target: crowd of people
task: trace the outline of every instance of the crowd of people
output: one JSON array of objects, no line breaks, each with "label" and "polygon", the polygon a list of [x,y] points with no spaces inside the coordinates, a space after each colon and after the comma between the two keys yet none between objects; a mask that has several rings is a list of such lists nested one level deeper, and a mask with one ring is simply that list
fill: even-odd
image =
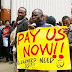
[{"label": "crowd of people", "polygon": [[[17,37],[16,36],[18,32],[26,31],[30,29],[34,29],[40,27],[46,27],[61,26],[67,26],[66,30],[65,28],[64,30],[68,37],[69,41],[70,52],[71,62],[72,60],[72,17],[64,16],[63,17],[61,21],[58,22],[60,23],[56,23],[56,19],[52,16],[48,16],[42,13],[44,12],[40,9],[34,9],[32,13],[32,15],[28,21],[28,18],[26,17],[27,11],[24,7],[20,7],[18,10],[18,18],[17,16],[16,21],[12,21],[12,25],[9,20],[4,21],[6,22],[0,21],[0,59],[5,58],[6,58],[5,62],[8,62],[8,60],[10,64],[14,63],[16,67],[17,50],[16,52],[17,48],[16,50],[16,46],[17,40],[16,42]],[[49,72],[47,71],[40,71],[34,70],[36,71],[32,70],[22,70],[24,69],[20,70],[22,69],[18,70],[16,68],[16,71],[14,72],[18,71],[16,72]],[[57,71],[60,72],[66,72],[64,71]],[[68,69],[67,72],[70,72]],[[13,38],[14,35],[14,40]]]}]

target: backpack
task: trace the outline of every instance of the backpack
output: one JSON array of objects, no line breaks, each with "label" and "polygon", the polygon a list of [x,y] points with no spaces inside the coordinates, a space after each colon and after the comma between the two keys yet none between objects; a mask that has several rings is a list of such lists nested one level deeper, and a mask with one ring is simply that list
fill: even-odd
[{"label": "backpack", "polygon": [[17,27],[11,32],[10,39],[10,46],[13,46],[15,42],[16,33]]}]

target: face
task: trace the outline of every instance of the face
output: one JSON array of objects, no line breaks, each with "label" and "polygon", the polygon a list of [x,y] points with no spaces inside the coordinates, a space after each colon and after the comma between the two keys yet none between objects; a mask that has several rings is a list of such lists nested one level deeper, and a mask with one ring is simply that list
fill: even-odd
[{"label": "face", "polygon": [[70,23],[70,20],[68,18],[64,20],[62,20],[63,24],[63,26],[65,26],[69,27]]},{"label": "face", "polygon": [[4,24],[7,26],[10,26],[10,23],[8,21]]},{"label": "face", "polygon": [[42,15],[41,14],[37,12],[33,12],[32,15],[33,21],[36,23],[40,21],[42,17]]},{"label": "face", "polygon": [[26,16],[26,13],[24,9],[23,8],[19,8],[18,13],[18,19],[21,20]]},{"label": "face", "polygon": [[2,25],[2,21],[0,21],[0,25]]}]

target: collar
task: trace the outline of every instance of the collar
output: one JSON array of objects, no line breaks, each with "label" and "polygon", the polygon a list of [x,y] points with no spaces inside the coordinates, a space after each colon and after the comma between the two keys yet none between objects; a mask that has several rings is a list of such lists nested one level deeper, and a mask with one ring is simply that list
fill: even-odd
[{"label": "collar", "polygon": [[24,18],[23,19],[18,21],[17,23],[20,24],[25,18],[26,20],[26,17]]}]

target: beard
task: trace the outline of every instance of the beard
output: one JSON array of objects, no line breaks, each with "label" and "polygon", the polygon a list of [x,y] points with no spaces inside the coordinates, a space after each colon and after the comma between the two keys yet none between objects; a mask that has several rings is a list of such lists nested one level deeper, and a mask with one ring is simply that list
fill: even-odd
[{"label": "beard", "polygon": [[25,16],[18,16],[18,20],[22,20],[24,17]]}]

